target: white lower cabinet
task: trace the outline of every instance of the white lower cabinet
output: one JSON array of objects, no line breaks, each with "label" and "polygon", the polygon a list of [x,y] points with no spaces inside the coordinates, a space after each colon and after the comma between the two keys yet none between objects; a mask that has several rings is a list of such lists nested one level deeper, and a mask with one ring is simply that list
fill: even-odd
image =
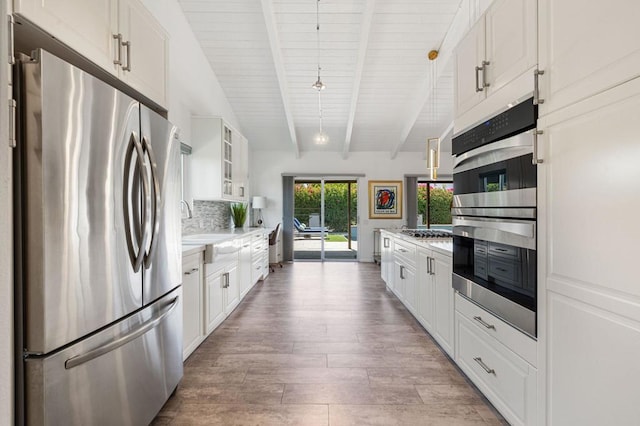
[{"label": "white lower cabinet", "polygon": [[479,327],[458,311],[455,318],[457,339],[455,360],[458,365],[509,422],[513,425],[536,425],[537,377],[537,370],[523,359],[495,339],[485,334]]},{"label": "white lower cabinet", "polygon": [[182,286],[183,308],[183,359],[185,359],[195,350],[204,339],[203,326],[203,305],[202,282],[203,272],[202,253],[200,252],[183,258],[183,277]]},{"label": "white lower cabinet", "polygon": [[[538,129],[544,132],[539,140],[544,162],[538,168],[538,265],[539,270],[538,313],[538,337],[542,339],[540,359],[546,362],[541,375],[543,395],[547,404],[545,422],[551,425],[640,425],[640,363],[640,288],[638,277],[638,240],[640,236],[640,221],[632,218],[640,208],[640,119],[640,77],[546,115],[539,120]],[[630,61],[632,50],[639,53],[638,44],[630,41],[614,46],[616,56],[624,54]],[[620,15],[620,28],[630,28],[633,17]],[[612,226],[612,211],[623,219],[619,225]],[[576,88],[583,87],[586,80],[570,80]],[[614,72],[618,67],[610,66],[599,71]],[[631,10],[626,7],[616,11],[619,15]],[[617,27],[617,21],[607,20],[610,27]],[[622,66],[632,62],[618,61],[617,65]],[[612,73],[606,81],[615,83]],[[597,67],[614,63],[602,62]],[[626,71],[637,72],[637,67]]]},{"label": "white lower cabinet", "polygon": [[225,310],[223,294],[223,288],[225,279],[224,274],[224,268],[220,267],[216,267],[217,265],[212,264],[207,266],[207,273],[205,287],[205,309],[206,313],[205,318],[205,329],[207,335],[213,331],[225,318]]},{"label": "white lower cabinet", "polygon": [[436,340],[451,357],[454,353],[454,291],[452,287],[452,257],[443,255],[434,251],[431,264],[431,271],[433,276],[435,296],[434,313],[434,330],[433,335]]},{"label": "white lower cabinet", "polygon": [[235,308],[239,303],[238,266],[238,252],[231,254],[227,254],[218,256],[213,263],[205,265],[206,269],[206,274],[205,299],[207,303],[206,316],[205,321],[207,334],[211,333]]},{"label": "white lower cabinet", "polygon": [[393,263],[394,241],[392,236],[387,232],[381,229],[381,273],[383,281],[385,282],[390,289],[393,288],[393,284],[394,270]]},{"label": "white lower cabinet", "polygon": [[251,237],[242,238],[241,244],[238,267],[240,300],[251,290],[253,282],[252,279],[252,268],[251,245]]},{"label": "white lower cabinet", "polygon": [[[239,304],[254,285],[254,278],[262,276],[264,252],[260,251],[256,263],[252,257],[251,248],[254,240],[260,242],[261,248],[264,233],[260,231],[213,246],[211,252],[207,249],[205,257],[202,252],[183,257],[183,359],[187,358],[206,338],[210,333],[214,331]],[[254,267],[258,268],[257,275],[253,271]]]},{"label": "white lower cabinet", "polygon": [[269,256],[268,234],[259,231],[258,233],[254,234],[252,238],[251,249],[252,269],[251,276],[251,282],[253,286],[260,280],[266,278],[269,272],[269,261],[268,254]]},{"label": "white lower cabinet", "polygon": [[418,248],[417,255],[417,276],[416,281],[417,305],[417,319],[428,332],[432,334],[434,327],[435,292],[434,283],[429,267],[429,259],[431,258],[432,252],[422,248]]}]

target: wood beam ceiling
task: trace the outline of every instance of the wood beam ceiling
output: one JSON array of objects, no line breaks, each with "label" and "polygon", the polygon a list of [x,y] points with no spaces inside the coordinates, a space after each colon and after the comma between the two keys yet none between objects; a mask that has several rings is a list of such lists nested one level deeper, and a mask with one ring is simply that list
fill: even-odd
[{"label": "wood beam ceiling", "polygon": [[350,104],[349,114],[343,151],[343,158],[347,159],[349,153],[359,95],[369,38],[375,6],[375,0],[367,0],[361,25],[360,38],[360,42],[358,54],[358,60],[354,78]]},{"label": "wood beam ceiling", "polygon": [[288,85],[277,28],[276,18],[273,9],[273,5],[271,0],[261,0],[262,8],[266,27],[270,44],[271,51],[279,85],[284,110],[290,135],[296,158],[300,158],[300,150],[295,129],[295,124],[293,119],[289,97]]},{"label": "wood beam ceiling", "polygon": [[[436,75],[435,82],[440,77],[448,62],[453,56],[453,50],[473,23],[472,15],[468,1],[463,0],[447,32],[439,49],[439,56],[437,60]],[[428,73],[426,73],[422,84],[416,94],[415,100],[411,105],[406,115],[407,119],[404,124],[398,140],[391,153],[391,159],[395,159],[398,153],[405,143],[419,116],[425,105],[432,97],[436,95],[432,82],[434,81]]]}]

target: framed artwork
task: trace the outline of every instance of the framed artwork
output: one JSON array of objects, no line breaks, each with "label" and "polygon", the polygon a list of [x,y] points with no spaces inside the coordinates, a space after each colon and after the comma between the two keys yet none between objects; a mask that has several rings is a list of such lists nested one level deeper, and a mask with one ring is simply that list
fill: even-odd
[{"label": "framed artwork", "polygon": [[369,219],[402,219],[402,181],[369,181]]}]

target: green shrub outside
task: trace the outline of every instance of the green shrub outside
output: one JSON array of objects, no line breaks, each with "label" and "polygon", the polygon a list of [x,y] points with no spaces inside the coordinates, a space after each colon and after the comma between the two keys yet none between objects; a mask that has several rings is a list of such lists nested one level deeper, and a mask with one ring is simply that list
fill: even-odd
[{"label": "green shrub outside", "polygon": [[[347,221],[348,216],[347,212],[348,204],[348,184],[344,183],[331,183],[325,185],[325,226],[331,229],[335,232],[345,233],[349,232],[349,227]],[[294,215],[301,223],[309,224],[309,214],[320,213],[321,199],[321,184],[313,184],[296,184],[294,188],[294,200],[295,204]],[[357,216],[357,185],[351,184],[351,225],[355,225]]]},{"label": "green shrub outside", "polygon": [[[453,198],[453,193],[443,188],[435,187],[430,190],[431,197],[430,210],[429,214],[431,224],[452,224],[451,211],[451,206]],[[427,196],[427,184],[418,184],[418,213],[426,212]],[[422,219],[426,222],[427,218],[426,216]]]}]

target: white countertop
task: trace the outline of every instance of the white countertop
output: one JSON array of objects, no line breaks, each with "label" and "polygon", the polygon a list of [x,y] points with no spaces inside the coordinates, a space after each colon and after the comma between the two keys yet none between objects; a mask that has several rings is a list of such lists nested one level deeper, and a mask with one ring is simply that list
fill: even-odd
[{"label": "white countertop", "polygon": [[183,235],[182,240],[182,252],[183,256],[187,256],[191,254],[197,253],[205,250],[207,245],[218,244],[257,233],[266,233],[270,232],[270,228],[259,228],[255,227],[253,228],[225,229],[216,231],[211,233],[203,233],[187,235]]},{"label": "white countertop", "polygon": [[451,257],[453,253],[453,245],[452,238],[424,239],[413,237],[402,233],[402,229],[382,229],[381,231],[387,232],[393,235],[394,238],[398,238],[425,248],[434,250]]}]

